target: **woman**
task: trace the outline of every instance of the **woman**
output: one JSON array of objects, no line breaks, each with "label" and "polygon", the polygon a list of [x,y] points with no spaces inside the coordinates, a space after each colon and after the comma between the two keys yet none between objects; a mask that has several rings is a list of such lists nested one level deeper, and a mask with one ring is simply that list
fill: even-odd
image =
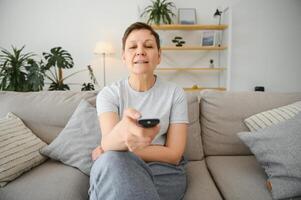
[{"label": "woman", "polygon": [[[92,152],[92,159],[95,160],[91,171],[90,182],[90,199],[94,200],[99,199],[109,200],[113,199],[144,200],[153,200],[166,199],[171,200],[182,199],[186,189],[186,177],[184,167],[186,163],[182,156],[185,148],[187,131],[187,102],[183,90],[171,83],[159,79],[154,73],[156,66],[161,62],[161,52],[158,34],[147,24],[137,22],[128,27],[124,34],[122,41],[122,59],[128,68],[130,75],[127,79],[116,82],[110,86],[103,89],[97,96],[97,110],[99,117],[102,134],[101,145]],[[151,128],[144,128],[137,123],[138,118],[160,118],[160,124]]]}]

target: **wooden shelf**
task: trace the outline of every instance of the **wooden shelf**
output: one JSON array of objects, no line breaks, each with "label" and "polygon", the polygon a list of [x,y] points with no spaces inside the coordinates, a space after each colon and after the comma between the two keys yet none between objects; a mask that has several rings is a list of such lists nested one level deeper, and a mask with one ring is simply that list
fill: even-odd
[{"label": "wooden shelf", "polygon": [[202,24],[184,25],[186,24],[163,24],[161,25],[152,25],[152,28],[156,30],[224,30],[228,28],[228,25],[223,25],[225,24],[220,25]]},{"label": "wooden shelf", "polygon": [[225,46],[219,46],[221,47],[215,46],[207,46],[209,47],[203,46],[184,46],[180,47],[170,46],[162,46],[161,49],[166,51],[167,50],[181,50],[179,51],[188,50],[209,50],[209,51],[224,50],[228,48]]},{"label": "wooden shelf", "polygon": [[189,92],[194,92],[203,90],[208,89],[214,90],[225,91],[226,89],[227,88],[219,87],[215,87],[217,88],[211,87],[201,87],[197,88],[184,88],[183,87],[184,91]]},{"label": "wooden shelf", "polygon": [[204,71],[222,71],[227,69],[225,68],[208,68],[204,67],[194,68],[186,68],[182,67],[176,68],[166,68],[160,67],[155,70],[162,71],[176,71],[174,70],[179,71],[191,71],[195,70]]}]

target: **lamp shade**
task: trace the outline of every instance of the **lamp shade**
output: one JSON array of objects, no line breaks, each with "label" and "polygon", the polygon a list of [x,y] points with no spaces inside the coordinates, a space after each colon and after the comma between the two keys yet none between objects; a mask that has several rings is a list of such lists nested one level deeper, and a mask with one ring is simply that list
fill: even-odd
[{"label": "lamp shade", "polygon": [[98,42],[95,47],[94,52],[96,54],[112,54],[114,53],[114,49],[111,43],[107,42]]}]

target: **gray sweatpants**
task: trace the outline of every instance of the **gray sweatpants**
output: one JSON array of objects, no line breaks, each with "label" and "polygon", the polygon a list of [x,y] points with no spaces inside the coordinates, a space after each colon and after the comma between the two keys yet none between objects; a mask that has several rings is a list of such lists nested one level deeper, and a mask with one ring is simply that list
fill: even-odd
[{"label": "gray sweatpants", "polygon": [[183,198],[186,188],[186,175],[184,167],[187,162],[183,159],[179,165],[175,165],[159,162],[145,162],[133,153],[129,152],[108,151],[99,157],[94,163],[91,170],[90,179],[90,188],[89,190],[90,200],[167,200],[178,200]]}]

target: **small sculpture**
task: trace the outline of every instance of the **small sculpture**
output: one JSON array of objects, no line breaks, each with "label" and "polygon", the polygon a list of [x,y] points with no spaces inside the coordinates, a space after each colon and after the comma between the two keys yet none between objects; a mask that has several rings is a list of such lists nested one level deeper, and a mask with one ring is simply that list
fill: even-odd
[{"label": "small sculpture", "polygon": [[185,45],[185,42],[182,37],[176,36],[177,37],[173,37],[175,38],[171,41],[176,44],[176,47],[182,47],[183,45],[184,43]]},{"label": "small sculpture", "polygon": [[210,65],[209,63],[210,68],[214,68],[214,60],[212,59],[210,59]]}]

